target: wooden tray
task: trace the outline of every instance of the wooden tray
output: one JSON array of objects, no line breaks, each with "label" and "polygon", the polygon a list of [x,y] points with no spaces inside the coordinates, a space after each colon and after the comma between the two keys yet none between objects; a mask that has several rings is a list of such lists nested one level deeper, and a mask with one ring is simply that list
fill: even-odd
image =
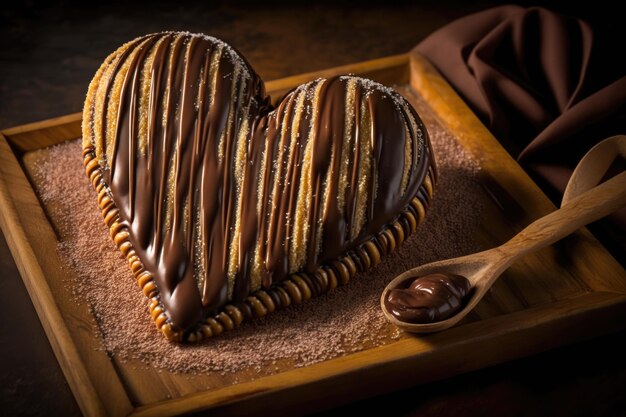
[{"label": "wooden tray", "polygon": [[[284,367],[273,375],[239,383],[225,383],[214,375],[188,376],[156,371],[141,364],[113,362],[95,340],[95,323],[87,307],[74,303],[69,289],[63,287],[63,274],[55,249],[56,236],[21,164],[26,152],[80,137],[80,113],[6,130],[0,136],[0,222],[19,270],[70,386],[84,414],[90,416],[134,416],[169,415],[209,408],[216,414],[249,413],[302,414],[401,388],[408,385],[443,378],[621,329],[626,327],[626,272],[585,229],[554,247],[548,248],[515,264],[482,303],[477,320],[438,334],[418,337],[407,335],[389,344],[298,369]],[[500,244],[534,219],[554,210],[554,206],[498,143],[436,71],[421,56],[405,54],[287,78],[267,83],[267,90],[276,98],[299,83],[319,77],[343,73],[354,73],[397,87],[411,102],[420,95],[430,107],[430,112],[482,165],[481,182],[485,191],[485,207],[478,238],[485,248]],[[202,391],[209,381],[216,388]]]}]

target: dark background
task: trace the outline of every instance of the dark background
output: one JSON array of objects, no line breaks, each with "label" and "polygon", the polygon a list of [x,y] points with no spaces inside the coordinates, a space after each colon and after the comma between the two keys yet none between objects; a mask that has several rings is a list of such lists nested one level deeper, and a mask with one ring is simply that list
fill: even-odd
[{"label": "dark background", "polygon": [[[0,129],[80,111],[89,81],[104,58],[121,44],[142,34],[164,30],[185,30],[210,34],[230,43],[243,53],[264,80],[406,52],[434,30],[461,16],[503,3],[486,0],[472,1],[381,2],[310,2],[295,6],[293,2],[241,2],[225,4],[206,1],[170,3],[157,1],[132,3],[104,1],[92,6],[79,2],[23,2],[1,7],[0,19]],[[626,331],[513,362],[328,411],[323,415],[343,415],[351,412],[385,410],[385,415],[464,416],[626,416]],[[75,416],[80,412],[65,381],[7,248],[4,237],[0,236],[0,415]],[[540,2],[542,6],[587,20],[607,39],[626,39],[623,30],[623,18],[615,6],[601,0],[574,5],[558,2]],[[624,44],[616,52],[616,60],[624,60]],[[536,3],[516,2],[528,6]]]},{"label": "dark background", "polygon": [[[139,2],[121,1],[82,2],[77,1],[49,2],[18,1],[2,6],[0,17],[0,129],[69,113],[81,111],[86,87],[104,58],[123,43],[143,34],[165,30],[186,30],[214,35],[235,46],[251,63],[264,80],[390,55],[406,52],[432,31],[463,15],[504,3],[492,0],[458,1],[354,2],[330,1],[300,2],[233,2],[222,4],[213,1],[165,2],[156,0]],[[594,0],[577,6],[566,2],[548,1],[540,4],[565,14],[581,17],[595,25],[601,31],[626,39],[621,28],[621,13],[607,2]],[[616,59],[623,59],[623,49],[616,54]],[[532,2],[517,2],[523,5],[536,4]]]}]

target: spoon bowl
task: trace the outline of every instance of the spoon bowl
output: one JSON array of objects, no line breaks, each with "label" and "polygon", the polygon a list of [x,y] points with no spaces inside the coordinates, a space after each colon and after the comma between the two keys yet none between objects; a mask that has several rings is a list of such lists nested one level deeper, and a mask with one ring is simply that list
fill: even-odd
[{"label": "spoon bowl", "polygon": [[[467,315],[478,303],[491,286],[492,282],[496,280],[500,273],[494,270],[498,265],[492,261],[497,255],[498,248],[462,257],[439,261],[423,265],[407,271],[394,278],[384,289],[381,295],[380,302],[383,313],[390,322],[405,331],[413,333],[429,333],[445,330],[455,325]],[[391,313],[387,308],[385,301],[392,289],[408,286],[407,281],[412,281],[416,278],[436,273],[460,275],[468,279],[472,289],[465,299],[461,309],[448,318],[440,321],[429,323],[411,323],[400,320]]]},{"label": "spoon bowl", "polygon": [[[503,245],[489,250],[461,257],[429,263],[409,270],[394,278],[383,290],[380,301],[383,313],[389,321],[405,331],[413,333],[427,333],[445,330],[457,324],[474,308],[504,271],[518,258],[554,243],[585,225],[601,218],[626,205],[626,172],[621,173],[599,185],[597,185],[617,156],[626,157],[626,136],[618,135],[607,139],[599,143],[585,155],[575,170],[568,184],[561,208],[535,221]],[[385,302],[392,289],[408,287],[407,282],[434,273],[463,276],[469,281],[471,289],[463,301],[463,306],[451,316],[443,320],[429,323],[414,323],[402,321],[389,311]]]}]

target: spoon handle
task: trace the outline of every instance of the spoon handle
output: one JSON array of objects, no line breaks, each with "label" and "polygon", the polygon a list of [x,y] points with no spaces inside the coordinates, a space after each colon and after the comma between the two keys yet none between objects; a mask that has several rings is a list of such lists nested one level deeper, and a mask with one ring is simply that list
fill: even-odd
[{"label": "spoon handle", "polygon": [[559,209],[535,221],[499,248],[500,252],[507,258],[506,262],[507,266],[523,255],[545,247],[565,237],[585,225],[601,218],[626,205],[626,171],[568,201]]}]

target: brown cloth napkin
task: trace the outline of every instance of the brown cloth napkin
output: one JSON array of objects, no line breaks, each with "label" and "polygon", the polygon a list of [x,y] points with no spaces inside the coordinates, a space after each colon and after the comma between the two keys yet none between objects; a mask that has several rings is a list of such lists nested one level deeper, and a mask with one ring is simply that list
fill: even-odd
[{"label": "brown cloth napkin", "polygon": [[[576,18],[563,16],[540,7],[501,6],[463,17],[436,31],[414,48],[434,64],[473,109],[495,136],[557,203],[574,168],[580,159],[594,144],[612,135],[626,133],[626,67],[624,63],[624,39],[600,39],[588,23]],[[626,231],[626,215],[613,216],[612,220],[622,231]],[[615,43],[618,48],[611,48],[610,43]]]}]

